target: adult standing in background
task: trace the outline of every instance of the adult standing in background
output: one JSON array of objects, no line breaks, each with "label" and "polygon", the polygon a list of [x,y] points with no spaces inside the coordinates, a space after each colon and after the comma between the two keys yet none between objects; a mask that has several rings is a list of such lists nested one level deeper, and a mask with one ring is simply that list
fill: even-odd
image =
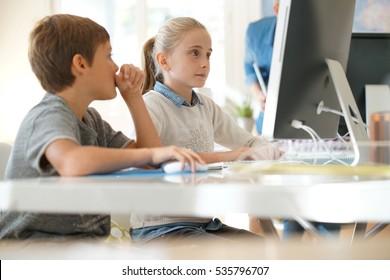
[{"label": "adult standing in background", "polygon": [[259,71],[266,86],[268,85],[273,48],[274,38],[276,26],[277,15],[279,7],[279,0],[274,0],[273,9],[275,13],[275,16],[266,17],[254,22],[250,23],[246,31],[244,64],[245,76],[245,83],[249,86],[251,91],[260,104],[260,112],[256,119],[256,130],[260,135],[262,131],[263,118],[266,100],[265,94],[262,90],[254,66],[255,63]]}]

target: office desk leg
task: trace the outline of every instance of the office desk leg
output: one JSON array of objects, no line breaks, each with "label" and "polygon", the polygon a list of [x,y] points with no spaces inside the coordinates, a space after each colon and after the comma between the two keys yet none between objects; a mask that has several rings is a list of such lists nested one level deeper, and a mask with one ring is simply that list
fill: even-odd
[{"label": "office desk leg", "polygon": [[361,241],[364,239],[372,238],[373,237],[388,226],[390,224],[386,223],[379,223],[373,226],[370,230],[366,232],[367,228],[367,223],[356,223],[355,226],[352,238],[352,243],[356,242],[357,241]]},{"label": "office desk leg", "polygon": [[366,238],[371,238],[373,237],[388,226],[390,224],[384,223],[379,223],[377,224],[370,229],[364,236]]},{"label": "office desk leg", "polygon": [[354,229],[352,236],[351,245],[357,241],[360,241],[364,239],[365,238],[365,234],[367,226],[367,223],[356,223]]},{"label": "office desk leg", "polygon": [[294,217],[295,221],[299,223],[304,229],[312,235],[319,240],[324,239],[324,236],[320,233],[319,232],[316,228],[311,222],[306,220],[299,217]]},{"label": "office desk leg", "polygon": [[258,219],[258,221],[260,224],[263,230],[266,235],[271,237],[276,241],[280,241],[280,238],[278,233],[274,226],[273,222],[271,218],[262,218]]}]

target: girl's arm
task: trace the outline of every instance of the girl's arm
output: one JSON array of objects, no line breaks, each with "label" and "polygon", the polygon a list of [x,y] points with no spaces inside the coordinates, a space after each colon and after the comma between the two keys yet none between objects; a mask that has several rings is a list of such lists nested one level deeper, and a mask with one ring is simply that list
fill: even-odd
[{"label": "girl's arm", "polygon": [[242,147],[232,150],[228,151],[216,152],[209,152],[199,153],[199,154],[204,161],[209,164],[209,163],[224,162],[228,162],[235,161],[240,158],[243,153],[248,150],[250,149],[246,147]]},{"label": "girl's arm", "polygon": [[[278,159],[282,154],[278,147],[264,139],[265,138],[255,136],[239,126],[235,121],[210,99],[203,98],[204,102],[208,102],[208,107],[213,113],[214,137],[215,141],[219,144],[232,150],[228,152],[222,152],[219,154],[213,156],[217,158],[221,157],[229,160],[219,160],[222,161],[228,161],[252,159],[260,160],[262,159],[267,160],[274,159]],[[202,155],[205,160],[210,160],[206,154],[206,158]]]},{"label": "girl's arm", "polygon": [[228,151],[220,152],[214,152],[198,153],[206,163],[224,162],[228,162],[240,160],[274,160],[278,159],[283,156],[284,153],[275,145],[271,144],[269,145],[265,145],[253,148],[243,147]]}]

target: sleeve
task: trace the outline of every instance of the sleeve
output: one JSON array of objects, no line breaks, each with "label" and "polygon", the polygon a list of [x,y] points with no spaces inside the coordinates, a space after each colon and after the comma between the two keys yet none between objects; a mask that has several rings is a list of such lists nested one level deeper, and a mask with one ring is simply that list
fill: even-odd
[{"label": "sleeve", "polygon": [[54,106],[41,111],[35,118],[31,118],[31,122],[24,126],[26,130],[23,136],[26,138],[26,143],[24,151],[26,160],[29,162],[29,165],[36,169],[41,175],[48,175],[53,174],[54,170],[52,166],[45,160],[44,154],[49,144],[58,139],[68,139],[80,144],[80,136],[75,117],[68,112],[65,108]]},{"label": "sleeve", "polygon": [[144,95],[144,101],[150,116],[154,124],[158,134],[161,135],[164,128],[164,114],[161,108],[161,106],[165,106],[160,104],[162,103],[154,97],[152,92],[150,92]]},{"label": "sleeve", "polygon": [[230,149],[234,149],[242,147],[255,147],[262,146],[268,144],[268,141],[263,138],[255,136],[239,126],[231,116],[230,116],[218,106],[215,102],[210,99],[203,97],[203,100],[207,101],[208,105],[210,109],[214,130],[214,136],[215,142],[225,147]]},{"label": "sleeve", "polygon": [[[109,123],[102,119],[101,115],[99,114],[97,110],[93,108],[89,108],[87,112],[85,117],[85,121],[89,120],[89,126],[93,126],[97,134],[97,145],[101,147],[121,148],[125,147],[134,140],[130,139],[126,136],[120,131],[114,130]],[[81,143],[84,144],[91,144],[89,143]]]},{"label": "sleeve", "polygon": [[253,68],[254,59],[253,46],[252,40],[253,41],[252,35],[253,36],[254,35],[253,26],[254,25],[250,24],[247,29],[246,33],[245,42],[244,65],[245,79],[245,83],[248,85],[258,82],[257,79],[256,74]]}]

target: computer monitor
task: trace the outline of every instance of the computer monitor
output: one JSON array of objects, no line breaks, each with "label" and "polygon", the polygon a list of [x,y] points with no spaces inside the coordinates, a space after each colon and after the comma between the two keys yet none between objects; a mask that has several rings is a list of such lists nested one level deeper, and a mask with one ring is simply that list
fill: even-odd
[{"label": "computer monitor", "polygon": [[[296,139],[311,138],[305,130],[294,128],[291,124],[293,120],[297,120],[310,127],[322,138],[335,138],[337,134],[340,117],[336,114],[322,112],[318,113],[318,106],[322,101],[325,106],[341,112],[342,109],[335,84],[340,82],[331,73],[328,58],[343,68],[338,73],[345,76],[345,70],[347,65],[355,7],[355,0],[281,0],[279,8],[271,67],[263,125],[263,136],[270,139]],[[351,100],[347,100],[347,108]],[[345,87],[343,80],[341,88]]]},{"label": "computer monitor", "polygon": [[[365,86],[369,84],[386,84],[390,86],[390,33],[353,33],[352,35],[346,74],[350,86],[354,97],[363,120],[365,123],[369,122],[366,117],[366,97]],[[342,136],[348,131],[346,124],[343,118],[340,118],[339,132]]]}]

